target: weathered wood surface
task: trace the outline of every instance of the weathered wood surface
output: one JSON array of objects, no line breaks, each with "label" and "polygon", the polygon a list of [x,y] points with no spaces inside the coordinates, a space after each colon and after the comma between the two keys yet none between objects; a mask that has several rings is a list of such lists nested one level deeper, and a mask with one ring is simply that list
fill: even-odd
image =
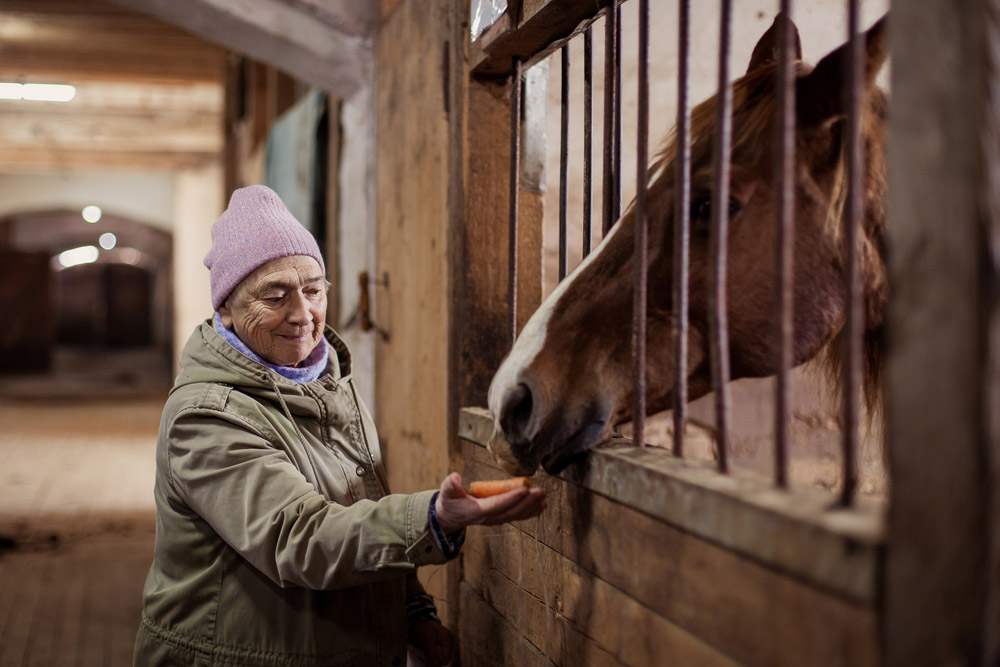
[{"label": "weathered wood surface", "polygon": [[[442,72],[446,58],[442,45],[449,37],[448,4],[445,0],[430,2],[404,0],[381,25],[377,45],[378,80],[375,89],[375,143],[376,261],[372,278],[388,275],[388,284],[373,286],[376,323],[388,332],[388,339],[375,338],[375,414],[392,491],[406,493],[437,487],[450,469],[448,420],[449,300],[449,232],[449,137]],[[429,591],[439,598],[439,611],[447,615],[446,576],[433,577]],[[430,571],[421,574],[427,581]]]},{"label": "weathered wood surface", "polygon": [[226,50],[177,28],[137,12],[131,12],[104,0],[4,0],[0,5],[0,41],[3,45],[0,74],[6,80],[21,80],[25,78],[53,78],[64,81],[84,81],[88,80],[177,83],[196,81],[217,81],[221,78]]},{"label": "weathered wood surface", "polygon": [[[509,180],[510,138],[510,86],[506,84],[472,81],[468,88],[468,158],[464,200],[465,222],[462,235],[462,255],[460,273],[455,278],[461,292],[456,295],[455,314],[460,331],[457,335],[460,368],[458,394],[461,405],[484,405],[490,379],[511,345],[509,328],[506,322],[507,305]],[[518,311],[518,324],[521,328],[541,302],[542,194],[521,189],[519,197]]]},{"label": "weathered wood surface", "polygon": [[893,55],[890,172],[889,278],[892,291],[888,332],[886,428],[893,495],[888,524],[885,599],[885,641],[887,665],[999,665],[1000,574],[1000,508],[997,504],[999,443],[989,424],[996,419],[996,378],[989,377],[989,345],[996,349],[997,248],[994,226],[991,247],[984,246],[997,219],[1000,184],[996,131],[998,114],[997,81],[1000,71],[996,48],[1000,20],[995,3],[957,4],[941,0],[894,4],[890,25]]},{"label": "weathered wood surface", "polygon": [[[561,42],[578,33],[595,18],[601,9],[609,4],[607,0],[525,0],[521,2],[511,2],[507,11],[473,43],[470,55],[471,67],[474,74],[480,76],[507,76],[512,70],[513,58],[519,57],[526,62],[536,62],[559,46]],[[511,7],[518,16],[512,17]]]},{"label": "weathered wood surface", "polygon": [[[769,481],[747,474],[720,475],[709,463],[676,459],[663,449],[633,447],[625,440],[596,449],[583,460],[560,474],[560,478],[792,574],[845,597],[869,605],[877,596],[877,577],[883,521],[880,509],[872,507],[849,511],[832,508],[831,495],[819,491],[790,493],[775,489]],[[484,446],[492,430],[492,420],[483,408],[465,408],[460,419],[460,437]],[[692,431],[691,437],[708,437],[702,432]]]},{"label": "weathered wood surface", "polygon": [[[356,33],[356,13],[340,12],[331,7],[321,12],[312,7],[274,0],[245,0],[237,4],[226,0],[113,0],[117,4],[151,15],[183,28],[232,50],[288,72],[338,97],[349,97],[359,90],[372,74],[373,52],[371,35]],[[343,20],[330,23],[337,14],[343,14]]]},{"label": "weathered wood surface", "polygon": [[[615,501],[568,482],[540,474],[535,479],[549,494],[549,507],[540,519],[519,523],[516,527],[472,529],[463,555],[464,579],[527,637],[545,643],[538,626],[546,621],[541,610],[532,617],[519,616],[528,604],[512,594],[509,579],[537,600],[548,600],[553,614],[568,618],[574,629],[598,641],[601,649],[620,660],[643,641],[655,652],[702,653],[720,660],[727,656],[742,664],[777,665],[831,664],[874,665],[878,659],[878,620],[874,606],[860,604],[828,592]],[[465,481],[501,475],[482,447],[467,441],[463,445]],[[628,623],[601,616],[605,604],[619,605],[625,618],[634,619],[649,611],[671,625],[648,621],[655,637],[629,638]]]},{"label": "weathered wood surface", "polygon": [[599,664],[731,666],[736,663],[615,586],[595,576],[524,531],[508,526],[499,528],[476,527],[468,535],[463,561],[466,582],[508,622],[528,644],[540,650],[556,664],[569,665]]}]

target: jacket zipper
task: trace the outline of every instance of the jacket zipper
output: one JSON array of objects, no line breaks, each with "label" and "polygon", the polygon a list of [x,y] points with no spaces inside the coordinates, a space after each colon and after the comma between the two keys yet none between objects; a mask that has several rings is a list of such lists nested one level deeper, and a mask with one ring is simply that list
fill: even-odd
[{"label": "jacket zipper", "polygon": [[355,387],[353,383],[353,377],[348,382],[351,388],[356,414],[367,454],[371,465],[371,473],[378,487],[378,491],[383,496],[387,495],[385,491],[382,487],[375,472],[375,463],[368,440],[363,418],[360,411],[360,407]]}]

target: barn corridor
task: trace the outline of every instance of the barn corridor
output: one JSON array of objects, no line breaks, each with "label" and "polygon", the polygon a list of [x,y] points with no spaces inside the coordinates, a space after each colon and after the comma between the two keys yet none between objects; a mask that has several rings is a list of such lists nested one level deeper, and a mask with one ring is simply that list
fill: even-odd
[{"label": "barn corridor", "polygon": [[0,667],[30,665],[131,666],[132,648],[139,621],[143,580],[152,558],[154,520],[152,491],[156,432],[163,398],[155,396],[99,401],[74,400],[38,402],[0,399],[0,640]]}]

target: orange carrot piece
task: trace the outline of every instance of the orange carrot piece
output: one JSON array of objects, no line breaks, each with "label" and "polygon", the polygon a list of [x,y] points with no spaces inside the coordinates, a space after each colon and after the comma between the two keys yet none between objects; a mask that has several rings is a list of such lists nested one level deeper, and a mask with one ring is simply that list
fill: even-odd
[{"label": "orange carrot piece", "polygon": [[480,481],[472,482],[469,487],[469,494],[478,498],[483,498],[501,494],[519,488],[530,488],[532,484],[531,480],[527,477],[509,478],[511,479]]}]

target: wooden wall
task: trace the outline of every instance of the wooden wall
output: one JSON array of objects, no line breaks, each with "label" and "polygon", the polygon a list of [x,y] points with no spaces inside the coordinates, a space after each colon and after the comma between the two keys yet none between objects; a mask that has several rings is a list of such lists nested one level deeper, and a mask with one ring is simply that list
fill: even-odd
[{"label": "wooden wall", "polygon": [[[445,46],[448,39],[448,1],[404,0],[384,5],[376,42],[376,277],[387,276],[388,284],[376,286],[376,319],[389,337],[376,343],[376,419],[392,490],[403,493],[438,487],[449,470],[448,422],[449,284],[449,245],[454,241],[448,236],[449,128],[445,104]],[[436,568],[424,568],[421,575],[430,591],[439,598],[439,611],[446,613],[446,576]]]}]

